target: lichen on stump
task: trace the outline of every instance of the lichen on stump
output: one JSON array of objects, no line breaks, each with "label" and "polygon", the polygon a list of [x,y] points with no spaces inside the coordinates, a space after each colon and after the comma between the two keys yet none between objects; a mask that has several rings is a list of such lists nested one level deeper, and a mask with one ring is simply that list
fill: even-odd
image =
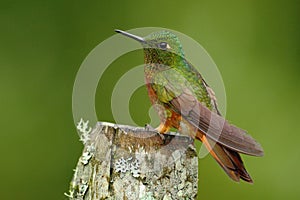
[{"label": "lichen on stump", "polygon": [[166,134],[162,137],[158,133],[140,128],[103,122],[98,122],[96,126],[85,140],[85,146],[74,173],[73,179],[70,184],[70,190],[67,196],[71,199],[93,200],[100,199],[162,199],[166,200],[171,199],[196,199],[198,182],[198,160],[193,143],[193,139],[185,136]]}]

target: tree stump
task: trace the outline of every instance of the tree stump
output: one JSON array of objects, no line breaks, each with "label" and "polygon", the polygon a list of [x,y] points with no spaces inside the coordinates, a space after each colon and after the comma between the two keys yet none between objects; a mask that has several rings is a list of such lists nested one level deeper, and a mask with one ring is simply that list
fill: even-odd
[{"label": "tree stump", "polygon": [[175,199],[196,199],[198,189],[198,158],[194,147],[192,138],[185,136],[170,134],[161,135],[153,131],[140,128],[123,125],[119,125],[103,122],[98,122],[95,128],[86,135],[84,141],[84,149],[76,167],[73,178],[70,184],[70,188],[68,196],[70,200],[75,200],[122,199],[128,200],[141,199],[147,200],[158,199],[168,200]]}]

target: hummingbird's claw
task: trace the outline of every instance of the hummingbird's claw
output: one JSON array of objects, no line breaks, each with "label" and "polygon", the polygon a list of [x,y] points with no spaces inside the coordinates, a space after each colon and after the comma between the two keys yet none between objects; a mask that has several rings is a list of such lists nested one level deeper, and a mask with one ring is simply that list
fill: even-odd
[{"label": "hummingbird's claw", "polygon": [[154,132],[161,138],[163,142],[165,142],[165,138],[166,139],[163,133],[162,135],[158,130],[154,128],[149,124],[145,124],[145,130],[148,131],[153,131]]},{"label": "hummingbird's claw", "polygon": [[165,134],[162,134],[156,131],[157,135],[160,136],[160,137],[162,140],[164,144],[166,139],[164,135]]}]

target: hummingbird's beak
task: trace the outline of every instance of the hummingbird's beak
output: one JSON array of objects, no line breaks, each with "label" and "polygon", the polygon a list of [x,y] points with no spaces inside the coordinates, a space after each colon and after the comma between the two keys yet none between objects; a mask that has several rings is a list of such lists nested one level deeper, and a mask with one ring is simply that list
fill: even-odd
[{"label": "hummingbird's beak", "polygon": [[115,29],[115,32],[119,33],[135,40],[139,42],[144,43],[147,41],[143,40],[145,39],[139,36],[134,35],[130,33],[117,29]]}]

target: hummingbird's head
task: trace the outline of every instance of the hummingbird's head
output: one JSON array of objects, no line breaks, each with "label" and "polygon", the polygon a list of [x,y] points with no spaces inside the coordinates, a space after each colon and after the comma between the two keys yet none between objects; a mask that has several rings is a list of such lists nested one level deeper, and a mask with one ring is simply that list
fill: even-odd
[{"label": "hummingbird's head", "polygon": [[156,32],[152,33],[144,38],[145,42],[143,43],[142,44],[146,52],[144,53],[148,53],[164,57],[173,54],[175,54],[179,56],[184,57],[184,52],[183,54],[182,46],[177,36],[174,34],[168,31],[158,31],[160,32]]},{"label": "hummingbird's head", "polygon": [[145,62],[148,63],[155,63],[167,65],[171,65],[178,60],[182,60],[183,57],[184,59],[184,53],[182,49],[182,46],[177,36],[174,34],[168,31],[161,31],[152,33],[145,37],[144,38],[139,36],[134,35],[124,31],[119,30],[115,30],[115,31],[140,42],[143,47],[145,56]]}]

